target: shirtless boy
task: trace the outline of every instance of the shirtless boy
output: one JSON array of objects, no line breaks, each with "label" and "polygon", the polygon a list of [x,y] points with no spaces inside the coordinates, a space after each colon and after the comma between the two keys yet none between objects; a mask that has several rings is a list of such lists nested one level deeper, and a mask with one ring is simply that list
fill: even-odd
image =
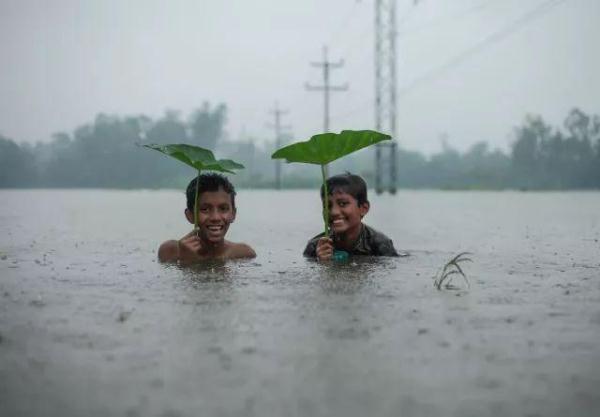
[{"label": "shirtless boy", "polygon": [[[231,223],[235,220],[236,215],[235,198],[236,193],[234,187],[226,177],[214,173],[207,173],[199,176],[197,216],[198,214],[198,229],[194,230],[178,240],[169,240],[161,244],[158,253],[159,262],[176,263],[183,265],[189,265],[211,259],[225,259],[252,258],[257,255],[250,246],[244,243],[236,243],[225,240],[225,236]],[[189,183],[186,191],[187,207],[185,211],[185,216],[189,223],[194,224],[194,201],[198,176]]]}]

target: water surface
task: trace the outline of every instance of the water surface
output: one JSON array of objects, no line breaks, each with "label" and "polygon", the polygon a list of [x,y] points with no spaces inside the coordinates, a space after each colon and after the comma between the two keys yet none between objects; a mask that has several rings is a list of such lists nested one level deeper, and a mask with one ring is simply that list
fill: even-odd
[{"label": "water surface", "polygon": [[[319,265],[300,256],[306,241],[322,229],[316,191],[241,191],[237,197],[238,215],[228,237],[251,244],[258,253],[257,259],[182,270],[156,263],[155,254],[159,242],[186,234],[183,193],[174,191],[18,190],[0,193],[0,415],[13,416],[387,416],[597,416],[600,412],[600,193],[546,193],[403,191],[396,195],[372,196],[366,223],[386,233],[409,257],[393,259],[359,259],[343,265]],[[475,262],[465,265],[471,284],[470,291],[436,291],[432,278],[443,263],[459,251],[470,251]]]}]

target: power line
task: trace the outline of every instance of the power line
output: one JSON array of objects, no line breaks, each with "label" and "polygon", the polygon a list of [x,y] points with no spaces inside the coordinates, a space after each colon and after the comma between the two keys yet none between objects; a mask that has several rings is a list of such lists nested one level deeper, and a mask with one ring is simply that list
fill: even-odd
[{"label": "power line", "polygon": [[337,62],[332,62],[328,60],[328,50],[326,46],[323,47],[323,61],[317,62],[311,62],[312,66],[323,68],[323,85],[319,86],[314,86],[308,83],[305,83],[306,90],[311,91],[324,91],[324,132],[329,132],[329,102],[330,104],[329,96],[331,91],[345,91],[349,88],[347,83],[340,86],[334,86],[330,85],[330,70],[339,68],[344,65],[344,61],[340,60]]},{"label": "power line", "polygon": [[531,21],[549,11],[556,6],[567,0],[547,0],[537,6],[504,28],[488,36],[482,41],[468,49],[451,59],[441,66],[434,69],[415,79],[409,84],[398,91],[398,96],[405,95],[419,85],[432,81],[463,62],[483,51],[490,45],[498,42],[504,39],[514,32],[522,28]]},{"label": "power line", "polygon": [[[398,96],[404,95],[420,85],[432,81],[450,69],[481,52],[489,45],[502,40],[532,20],[547,12],[552,8],[567,0],[550,0],[540,4],[536,7],[506,27],[488,36],[481,42],[471,47],[453,58],[441,66],[433,70],[428,72],[412,81],[410,84],[399,90]],[[371,104],[365,100],[363,103],[344,113],[333,115],[331,119],[338,120],[343,119],[353,115],[361,111]]]},{"label": "power line", "polygon": [[[428,72],[412,81],[410,84],[399,90],[398,96],[405,95],[412,90],[422,84],[432,81],[444,73],[480,52],[482,52],[487,46],[502,40],[534,19],[549,11],[554,7],[567,0],[549,0],[540,4],[506,27],[488,36],[481,42],[471,47],[465,51],[454,57],[441,66],[433,70]],[[366,102],[346,112],[332,116],[332,119],[338,120],[346,118],[361,111],[370,104]],[[485,4],[481,4],[477,7],[483,7]]]},{"label": "power line", "polygon": [[410,29],[406,31],[398,31],[399,38],[404,38],[418,32],[428,28],[441,22],[452,19],[452,20],[462,18],[474,12],[484,9],[497,1],[498,0],[486,0],[482,2],[458,13],[453,14],[451,15],[443,16],[439,18],[431,19],[425,22],[414,28]]},{"label": "power line", "polygon": [[[356,51],[360,49],[359,47],[364,46],[365,41],[369,40],[368,34],[373,29],[367,25],[363,25],[364,27],[361,32],[351,31],[355,35],[351,37],[346,36],[345,38],[347,46],[343,51],[342,56],[351,56]],[[334,32],[329,43],[332,43],[346,26],[357,10],[357,4],[362,2],[360,0],[356,0],[353,4],[349,11],[342,20],[336,31]],[[359,106],[360,108],[352,110],[341,115],[336,116],[337,119],[346,117],[346,116],[357,112],[372,104],[371,103]],[[401,19],[403,22],[407,20],[411,14],[415,4],[419,0],[413,0],[414,2],[404,14]],[[360,63],[364,62],[370,57],[366,55],[361,59]]]},{"label": "power line", "polygon": [[[343,51],[343,56],[347,57],[351,56],[354,51],[358,50],[358,47],[362,46],[365,40],[368,40],[369,36],[365,36],[372,31],[372,28],[366,25],[365,25],[364,29],[356,35],[351,38],[348,46]],[[415,1],[402,16],[398,21],[401,24],[403,24],[411,18],[414,8],[416,7],[412,7],[417,3]],[[363,61],[370,57],[366,56],[363,60]]]},{"label": "power line", "polygon": [[347,25],[350,20],[354,15],[357,9],[357,4],[360,3],[360,0],[355,0],[352,6],[348,12],[342,20],[336,31],[334,32],[333,33],[328,43],[329,45],[334,44],[342,30],[347,28]]},{"label": "power line", "polygon": [[[345,91],[349,88],[347,83],[341,86],[334,86],[330,85],[330,70],[342,67],[344,63],[343,60],[336,62],[332,62],[328,60],[328,50],[325,45],[323,48],[323,61],[319,62],[311,62],[312,66],[323,68],[323,85],[319,86],[313,86],[308,83],[305,84],[305,88],[309,91],[323,91],[324,95],[324,124],[323,128],[324,132],[329,132],[329,111],[330,101],[329,96],[331,91]],[[327,174],[327,167],[325,167],[325,171]]]}]

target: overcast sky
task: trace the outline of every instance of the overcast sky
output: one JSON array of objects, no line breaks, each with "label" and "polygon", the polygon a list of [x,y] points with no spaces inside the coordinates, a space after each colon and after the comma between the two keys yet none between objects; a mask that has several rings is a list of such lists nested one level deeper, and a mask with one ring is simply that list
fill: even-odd
[{"label": "overcast sky", "polygon": [[[308,63],[322,59],[322,46],[328,44],[331,60],[345,59],[344,66],[331,72],[332,84],[349,83],[349,91],[333,93],[331,104],[331,130],[374,128],[374,4],[374,0],[127,0],[0,0],[0,133],[19,142],[48,141],[53,132],[66,131],[93,120],[97,113],[159,117],[167,109],[181,110],[184,117],[204,102],[228,104],[227,133],[234,140],[252,137],[259,141],[273,140],[273,131],[267,127],[275,101],[289,111],[283,122],[290,125],[295,139],[304,139],[322,131],[323,94],[304,90],[304,83],[322,84],[322,72]],[[505,150],[512,139],[512,127],[521,123],[527,113],[539,114],[555,125],[561,124],[570,108],[577,106],[589,113],[600,113],[600,47],[600,0],[419,0],[398,0],[398,140],[403,147],[430,153],[440,149],[441,138],[446,134],[448,142],[462,150],[481,139]]]}]

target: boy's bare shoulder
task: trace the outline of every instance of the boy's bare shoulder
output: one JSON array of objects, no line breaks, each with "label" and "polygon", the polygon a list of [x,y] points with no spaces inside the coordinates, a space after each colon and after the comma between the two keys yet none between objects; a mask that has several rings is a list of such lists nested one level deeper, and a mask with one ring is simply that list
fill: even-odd
[{"label": "boy's bare shoulder", "polygon": [[230,259],[247,258],[252,258],[256,257],[256,253],[249,245],[245,243],[241,243],[229,242],[229,249],[226,257]]},{"label": "boy's bare shoulder", "polygon": [[183,260],[180,259],[181,253],[180,254],[181,249],[176,240],[167,240],[161,244],[158,250],[158,258],[161,263],[173,263],[182,261],[186,264],[197,262],[201,262],[203,260],[214,258],[233,259],[252,258],[256,257],[255,251],[248,245],[244,243],[225,242],[225,246],[224,251],[219,254],[203,253],[204,254],[199,253],[192,259],[190,259],[189,255]]},{"label": "boy's bare shoulder", "polygon": [[177,261],[179,254],[178,245],[176,240],[167,240],[161,244],[158,250],[158,258],[160,262],[173,262]]}]

